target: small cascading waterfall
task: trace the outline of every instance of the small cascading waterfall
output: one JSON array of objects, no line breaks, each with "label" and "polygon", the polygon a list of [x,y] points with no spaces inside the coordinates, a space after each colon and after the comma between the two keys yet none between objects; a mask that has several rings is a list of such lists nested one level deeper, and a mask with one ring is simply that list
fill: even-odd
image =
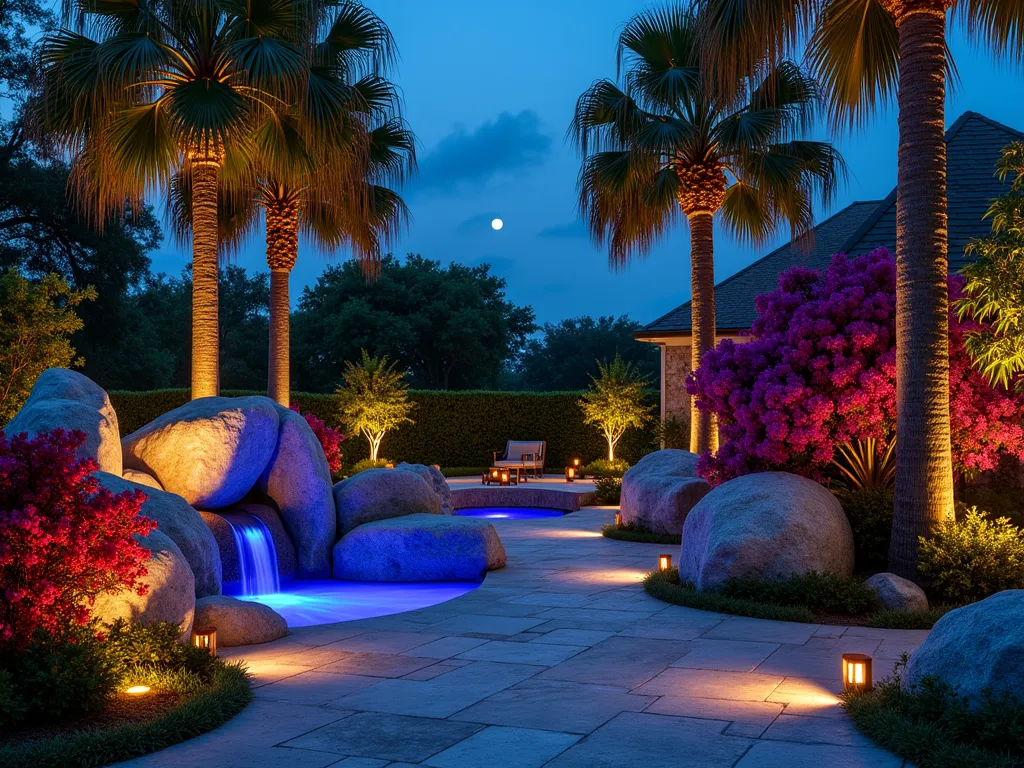
[{"label": "small cascading waterfall", "polygon": [[272,594],[280,591],[280,581],[276,551],[270,531],[264,522],[257,517],[246,512],[224,512],[219,514],[230,524],[238,554],[239,572],[239,594],[246,596]]}]

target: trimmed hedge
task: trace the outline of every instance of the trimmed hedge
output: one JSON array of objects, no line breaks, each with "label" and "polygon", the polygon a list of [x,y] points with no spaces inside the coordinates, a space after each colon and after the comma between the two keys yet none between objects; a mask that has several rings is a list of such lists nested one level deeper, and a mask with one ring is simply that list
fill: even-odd
[{"label": "trimmed hedge", "polygon": [[[546,469],[560,472],[569,458],[578,457],[587,462],[606,456],[606,444],[596,428],[583,423],[579,392],[516,392],[412,390],[409,397],[416,405],[411,416],[417,423],[405,425],[385,437],[379,454],[393,460],[453,467],[478,466],[490,462],[492,451],[502,451],[507,440],[547,440]],[[143,392],[109,392],[110,398],[117,414],[122,435],[127,435],[162,414],[189,401],[189,391],[184,388]],[[337,400],[333,394],[292,393],[303,413],[312,413],[333,428],[344,429],[339,422]],[[632,463],[654,449],[655,428],[653,424],[644,430],[628,430],[617,447],[616,456]],[[368,444],[362,437],[352,436],[341,444],[346,466],[368,457]],[[226,390],[224,396],[262,395],[262,392]]]}]

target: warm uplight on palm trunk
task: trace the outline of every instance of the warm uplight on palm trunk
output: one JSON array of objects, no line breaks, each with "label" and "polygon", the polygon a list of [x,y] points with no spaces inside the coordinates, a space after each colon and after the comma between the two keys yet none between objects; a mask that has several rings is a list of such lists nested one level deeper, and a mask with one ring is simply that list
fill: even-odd
[{"label": "warm uplight on palm trunk", "polygon": [[217,209],[220,164],[214,160],[194,160],[192,175],[192,229],[193,249],[192,330],[192,367],[191,382],[193,399],[217,395],[219,390],[218,265],[218,230]]},{"label": "warm uplight on palm trunk", "polygon": [[[689,215],[691,238],[691,305],[692,329],[691,370],[696,370],[706,352],[714,349],[716,341],[715,321],[713,237],[713,215],[709,212],[699,212]],[[691,398],[691,441],[690,450],[695,453],[717,450],[717,436],[713,426],[711,413],[697,409],[695,398]]]},{"label": "warm uplight on palm trunk", "polygon": [[290,403],[290,315],[289,282],[290,272],[297,261],[299,221],[297,201],[289,197],[283,200],[269,200],[266,207],[266,254],[268,266],[271,270],[271,284],[268,374],[268,395],[284,407],[288,407]]}]

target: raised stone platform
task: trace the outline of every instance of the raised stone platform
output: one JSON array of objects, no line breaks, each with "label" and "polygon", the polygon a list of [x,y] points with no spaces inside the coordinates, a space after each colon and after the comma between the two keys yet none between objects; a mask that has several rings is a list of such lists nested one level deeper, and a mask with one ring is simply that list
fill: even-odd
[{"label": "raised stone platform", "polygon": [[531,479],[516,486],[482,485],[479,477],[459,478],[448,478],[452,493],[452,506],[454,510],[470,507],[534,507],[555,509],[567,512],[573,512],[595,503],[596,493],[594,484],[589,481],[566,482],[563,477],[556,475],[546,475],[539,479]]}]

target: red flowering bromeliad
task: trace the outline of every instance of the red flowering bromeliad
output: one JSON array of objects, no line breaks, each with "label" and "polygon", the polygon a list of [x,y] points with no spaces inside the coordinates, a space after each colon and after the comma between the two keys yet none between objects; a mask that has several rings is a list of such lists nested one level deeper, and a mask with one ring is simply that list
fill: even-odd
[{"label": "red flowering bromeliad", "polygon": [[[757,316],[746,344],[724,339],[687,381],[687,390],[697,398],[698,407],[716,413],[722,441],[717,456],[702,455],[697,470],[713,484],[754,471],[784,470],[819,478],[840,443],[858,439],[890,440],[895,426],[895,262],[884,248],[853,259],[838,253],[823,273],[797,266],[780,275],[777,291],[757,297]],[[1024,458],[1024,400],[1017,394],[991,386],[973,366],[962,344],[966,333],[978,325],[969,319],[960,321],[950,313],[950,354],[951,416],[954,470],[958,473],[995,468],[1001,452]],[[964,280],[955,275],[949,280],[950,299],[958,298]]]},{"label": "red flowering bromeliad", "polygon": [[95,460],[76,458],[75,452],[86,440],[83,432],[58,429],[29,438],[23,433],[7,438],[0,433],[0,651],[22,649],[39,629],[59,638],[68,629],[89,624],[92,604],[99,595],[131,588],[142,596],[149,588],[137,581],[147,574],[146,564],[151,553],[133,538],[146,535],[156,527],[156,522],[139,514],[147,495],[138,490],[115,494],[99,486],[93,474],[98,469]]},{"label": "red flowering bromeliad", "polygon": [[321,420],[311,413],[302,414],[297,403],[291,403],[290,409],[302,415],[316,436],[322,447],[331,473],[336,473],[341,470],[343,456],[340,447],[341,442],[347,437],[339,431],[329,427]]}]

